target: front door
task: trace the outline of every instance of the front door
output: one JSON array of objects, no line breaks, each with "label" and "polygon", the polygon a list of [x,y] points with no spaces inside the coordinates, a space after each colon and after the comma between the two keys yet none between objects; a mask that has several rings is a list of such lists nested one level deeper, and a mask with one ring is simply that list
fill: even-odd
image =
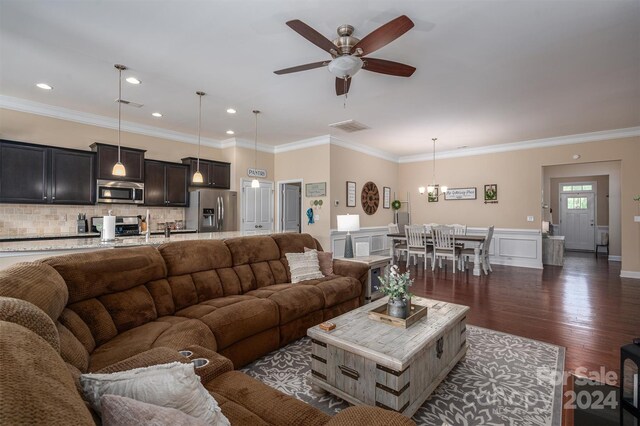
[{"label": "front door", "polygon": [[560,226],[561,234],[565,236],[565,248],[576,250],[586,250],[593,251],[595,246],[595,197],[593,192],[579,192],[577,193],[561,193],[560,198]]},{"label": "front door", "polygon": [[242,230],[248,233],[252,233],[273,232],[273,219],[274,203],[273,182],[260,182],[260,188],[251,188],[251,181],[243,181],[242,186]]},{"label": "front door", "polygon": [[282,230],[285,232],[301,232],[301,183],[286,183],[282,185],[282,195],[283,195],[281,208],[282,214]]}]

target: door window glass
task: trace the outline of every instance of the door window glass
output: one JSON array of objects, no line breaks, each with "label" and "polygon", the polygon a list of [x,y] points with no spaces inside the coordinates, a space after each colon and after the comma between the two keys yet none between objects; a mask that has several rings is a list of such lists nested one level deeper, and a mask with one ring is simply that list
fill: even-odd
[{"label": "door window glass", "polygon": [[567,200],[567,209],[571,210],[582,209],[587,209],[588,207],[587,197],[568,197]]}]

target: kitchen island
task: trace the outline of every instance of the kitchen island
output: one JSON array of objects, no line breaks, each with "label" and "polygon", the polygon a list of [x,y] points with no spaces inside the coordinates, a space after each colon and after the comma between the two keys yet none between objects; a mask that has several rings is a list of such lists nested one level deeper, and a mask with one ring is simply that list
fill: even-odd
[{"label": "kitchen island", "polygon": [[163,235],[152,235],[148,238],[144,236],[121,237],[112,242],[103,242],[98,238],[89,238],[85,237],[57,239],[42,239],[23,241],[8,241],[0,242],[0,270],[18,262],[32,261],[53,256],[90,251],[149,245],[158,246],[170,242],[196,240],[215,240],[254,235],[268,235],[273,233],[268,231],[235,231],[233,232],[193,233],[176,233],[167,238]]}]

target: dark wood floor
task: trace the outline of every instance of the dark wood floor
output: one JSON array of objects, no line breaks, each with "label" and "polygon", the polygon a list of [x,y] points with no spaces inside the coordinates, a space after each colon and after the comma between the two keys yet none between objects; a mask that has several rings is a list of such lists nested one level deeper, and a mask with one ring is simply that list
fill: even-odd
[{"label": "dark wood floor", "polygon": [[544,270],[493,265],[494,272],[488,276],[475,277],[470,270],[463,273],[452,274],[450,263],[447,269],[424,272],[422,266],[411,266],[410,271],[415,280],[412,290],[416,295],[471,306],[467,323],[530,338],[566,347],[565,371],[579,373],[582,368],[585,372],[605,370],[619,372],[619,346],[630,343],[634,337],[640,337],[640,281],[620,278],[620,263],[607,261],[602,255],[597,260],[592,253],[566,253],[564,267],[545,266]]}]

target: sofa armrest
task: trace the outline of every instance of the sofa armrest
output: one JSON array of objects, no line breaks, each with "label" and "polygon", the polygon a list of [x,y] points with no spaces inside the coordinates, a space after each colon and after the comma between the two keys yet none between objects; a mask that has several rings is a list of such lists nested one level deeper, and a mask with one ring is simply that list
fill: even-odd
[{"label": "sofa armrest", "polygon": [[175,350],[164,347],[157,347],[135,355],[123,360],[103,368],[95,372],[102,374],[113,373],[133,369],[174,362],[181,362],[186,363],[190,362],[189,358],[181,355]]},{"label": "sofa armrest", "polygon": [[359,301],[360,306],[364,305],[368,281],[368,277],[369,267],[365,264],[357,262],[347,261],[338,259],[334,259],[333,264],[333,273],[337,275],[355,278],[360,281],[362,286]]},{"label": "sofa armrest", "polygon": [[224,373],[235,370],[232,361],[214,351],[197,345],[188,345],[185,349],[194,353],[189,359],[203,358],[209,360],[208,364],[200,368],[195,369],[196,373],[200,376],[202,384],[204,384]]},{"label": "sofa armrest", "polygon": [[409,418],[399,413],[377,407],[367,406],[353,406],[339,412],[325,425],[328,426],[354,426],[358,425],[375,426],[416,426],[415,422]]}]

